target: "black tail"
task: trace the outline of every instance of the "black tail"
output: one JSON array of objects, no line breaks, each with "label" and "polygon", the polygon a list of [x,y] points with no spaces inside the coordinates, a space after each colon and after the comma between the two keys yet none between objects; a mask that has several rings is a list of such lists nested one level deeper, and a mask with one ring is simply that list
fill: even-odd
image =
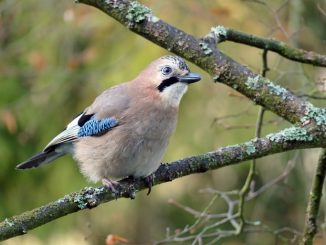
[{"label": "black tail", "polygon": [[53,149],[49,151],[44,151],[37,154],[31,158],[21,163],[16,166],[16,169],[26,169],[39,167],[39,166],[50,162],[65,154],[66,153],[58,153]]}]

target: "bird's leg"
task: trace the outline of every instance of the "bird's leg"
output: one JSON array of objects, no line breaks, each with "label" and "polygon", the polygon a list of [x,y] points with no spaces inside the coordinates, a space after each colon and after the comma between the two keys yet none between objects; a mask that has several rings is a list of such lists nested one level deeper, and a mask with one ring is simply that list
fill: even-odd
[{"label": "bird's leg", "polygon": [[148,190],[147,194],[148,196],[151,192],[151,189],[154,183],[154,174],[151,174],[143,178],[145,183],[148,188]]},{"label": "bird's leg", "polygon": [[119,190],[118,190],[120,186],[120,184],[116,181],[106,178],[103,178],[102,180],[102,184],[108,189],[116,196],[119,194]]},{"label": "bird's leg", "polygon": [[112,193],[116,198],[116,200],[118,196],[122,196],[127,197],[133,199],[135,199],[135,190],[131,188],[123,188],[125,181],[133,181],[136,179],[132,176],[129,176],[121,181],[124,183],[120,183],[116,181],[112,180],[108,178],[104,178],[102,179],[102,183],[106,188],[112,192]]}]

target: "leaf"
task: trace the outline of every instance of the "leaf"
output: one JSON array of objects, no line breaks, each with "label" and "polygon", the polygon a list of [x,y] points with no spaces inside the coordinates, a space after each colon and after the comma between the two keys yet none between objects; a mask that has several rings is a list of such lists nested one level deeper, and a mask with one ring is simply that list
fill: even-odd
[{"label": "leaf", "polygon": [[33,68],[34,69],[38,71],[42,71],[43,70],[47,67],[48,63],[47,59],[41,52],[37,51],[31,51],[33,52],[29,53],[27,58],[28,60],[28,62]]},{"label": "leaf", "polygon": [[17,130],[17,123],[16,118],[12,111],[8,110],[4,110],[1,115],[1,119],[3,123],[7,129],[11,134],[14,134]]},{"label": "leaf", "polygon": [[124,243],[129,243],[129,241],[127,239],[117,235],[113,234],[109,234],[106,238],[106,245],[114,245]]}]

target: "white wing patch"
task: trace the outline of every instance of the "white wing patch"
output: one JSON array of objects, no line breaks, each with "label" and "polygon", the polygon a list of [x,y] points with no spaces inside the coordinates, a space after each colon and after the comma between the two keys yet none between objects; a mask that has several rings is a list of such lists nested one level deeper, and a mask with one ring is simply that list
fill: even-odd
[{"label": "white wing patch", "polygon": [[44,149],[44,151],[50,147],[61,143],[70,142],[74,141],[78,139],[78,134],[80,127],[78,124],[78,122],[79,118],[84,114],[81,114],[68,124],[65,130],[63,131],[50,141]]}]

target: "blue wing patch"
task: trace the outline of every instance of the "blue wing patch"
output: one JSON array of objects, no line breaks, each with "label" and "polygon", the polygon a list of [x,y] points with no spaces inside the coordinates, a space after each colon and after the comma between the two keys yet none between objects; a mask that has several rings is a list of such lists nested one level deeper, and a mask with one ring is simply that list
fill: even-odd
[{"label": "blue wing patch", "polygon": [[105,133],[108,130],[118,125],[118,120],[114,118],[108,118],[97,120],[94,115],[92,118],[85,123],[84,124],[79,130],[78,133],[78,137],[94,136]]}]

